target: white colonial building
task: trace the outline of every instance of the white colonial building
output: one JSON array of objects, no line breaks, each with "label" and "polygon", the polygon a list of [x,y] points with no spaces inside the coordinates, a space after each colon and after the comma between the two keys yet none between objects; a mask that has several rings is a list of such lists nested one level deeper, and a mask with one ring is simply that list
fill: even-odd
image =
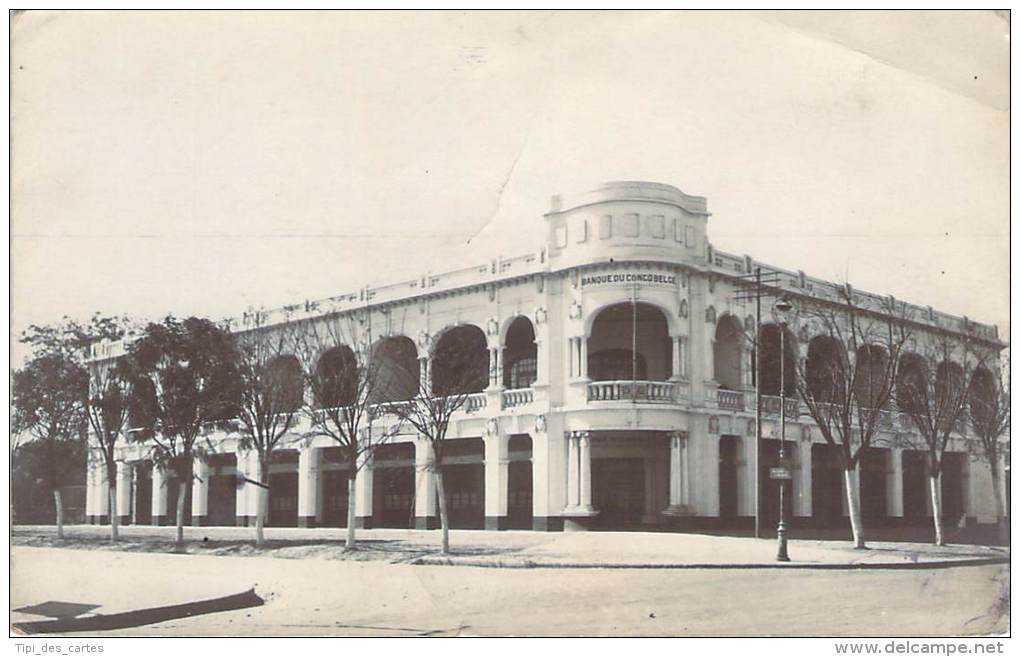
[{"label": "white colonial building", "polygon": [[[705,198],[686,195],[670,185],[613,181],[577,198],[555,198],[546,219],[548,242],[536,251],[280,309],[248,313],[231,326],[274,330],[337,314],[361,313],[377,332],[376,353],[407,369],[435,373],[443,364],[429,362],[426,345],[455,336],[488,355],[491,375],[479,384],[452,422],[444,472],[453,527],[561,529],[565,526],[610,528],[738,526],[753,523],[758,482],[765,523],[777,515],[775,483],[766,476],[779,448],[779,377],[775,367],[780,332],[771,317],[774,295],[763,300],[760,449],[756,436],[755,358],[747,336],[755,333],[755,302],[748,299],[748,276],[758,268],[796,305],[838,298],[835,284],[714,250],[707,236],[708,213]],[[309,437],[307,419],[300,420],[271,467],[269,525],[344,526],[348,475],[329,437]],[[409,430],[402,430],[356,477],[358,523],[375,527],[436,527],[438,510],[429,446]],[[903,413],[884,412],[880,438],[864,457],[859,479],[864,517],[883,524],[922,523],[931,515],[923,454],[908,448],[911,425]],[[208,430],[214,453],[196,463],[188,507],[193,525],[248,524],[256,513],[257,487],[238,483],[237,473],[258,479],[255,454],[238,450],[239,435],[228,427]],[[790,500],[794,526],[842,523],[845,511],[839,467],[817,428],[793,398],[785,432],[793,471]],[[125,523],[173,523],[176,480],[147,463],[145,444],[124,441],[118,478],[118,508]],[[942,482],[946,514],[952,522],[993,522],[995,514],[989,471],[964,432],[950,446]],[[967,335],[995,353],[1003,347],[995,328],[927,308],[911,307],[919,341],[936,331]],[[93,523],[107,521],[106,477],[98,467],[89,472],[87,514]],[[805,359],[812,336],[808,326],[790,326],[788,357]],[[878,313],[889,299],[855,290],[857,303]],[[94,349],[95,360],[118,357],[124,345],[103,343]]]}]

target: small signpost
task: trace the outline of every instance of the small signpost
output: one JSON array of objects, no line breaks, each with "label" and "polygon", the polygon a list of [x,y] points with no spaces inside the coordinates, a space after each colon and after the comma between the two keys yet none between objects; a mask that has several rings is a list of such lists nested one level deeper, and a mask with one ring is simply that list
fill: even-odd
[{"label": "small signpost", "polygon": [[770,467],[770,479],[775,480],[791,480],[792,476],[790,470],[787,466]]}]

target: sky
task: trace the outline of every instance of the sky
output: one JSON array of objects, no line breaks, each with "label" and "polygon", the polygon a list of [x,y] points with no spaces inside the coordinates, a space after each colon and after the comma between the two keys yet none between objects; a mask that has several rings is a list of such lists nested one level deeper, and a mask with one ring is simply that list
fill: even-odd
[{"label": "sky", "polygon": [[[1009,23],[993,12],[727,12],[299,12],[61,12],[17,14],[12,26],[12,338],[29,325],[100,312],[146,319],[175,315],[235,316],[250,307],[270,307],[333,295],[537,249],[546,237],[544,219],[552,195],[584,191],[610,179],[664,182],[709,200],[708,235],[716,248],[997,325],[1005,339],[1009,322]],[[12,363],[24,357],[24,347],[13,345]]]}]

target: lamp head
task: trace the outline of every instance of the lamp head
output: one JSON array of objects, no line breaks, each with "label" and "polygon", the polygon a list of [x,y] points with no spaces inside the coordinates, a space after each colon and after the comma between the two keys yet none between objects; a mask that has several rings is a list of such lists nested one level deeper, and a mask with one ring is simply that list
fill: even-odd
[{"label": "lamp head", "polygon": [[785,319],[789,313],[794,307],[786,297],[782,297],[776,301],[774,308],[780,318]]}]

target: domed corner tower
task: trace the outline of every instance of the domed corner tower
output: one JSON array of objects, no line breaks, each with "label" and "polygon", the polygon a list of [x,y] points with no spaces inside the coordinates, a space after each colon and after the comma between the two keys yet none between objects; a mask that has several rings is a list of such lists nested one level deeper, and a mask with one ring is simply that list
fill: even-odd
[{"label": "domed corner tower", "polygon": [[661,261],[682,264],[704,264],[706,251],[706,228],[709,215],[705,198],[685,194],[675,187],[659,183],[636,181],[606,182],[592,191],[573,197],[553,197],[551,211],[545,215],[548,225],[548,248],[550,267],[555,270],[591,263],[630,261]]}]

